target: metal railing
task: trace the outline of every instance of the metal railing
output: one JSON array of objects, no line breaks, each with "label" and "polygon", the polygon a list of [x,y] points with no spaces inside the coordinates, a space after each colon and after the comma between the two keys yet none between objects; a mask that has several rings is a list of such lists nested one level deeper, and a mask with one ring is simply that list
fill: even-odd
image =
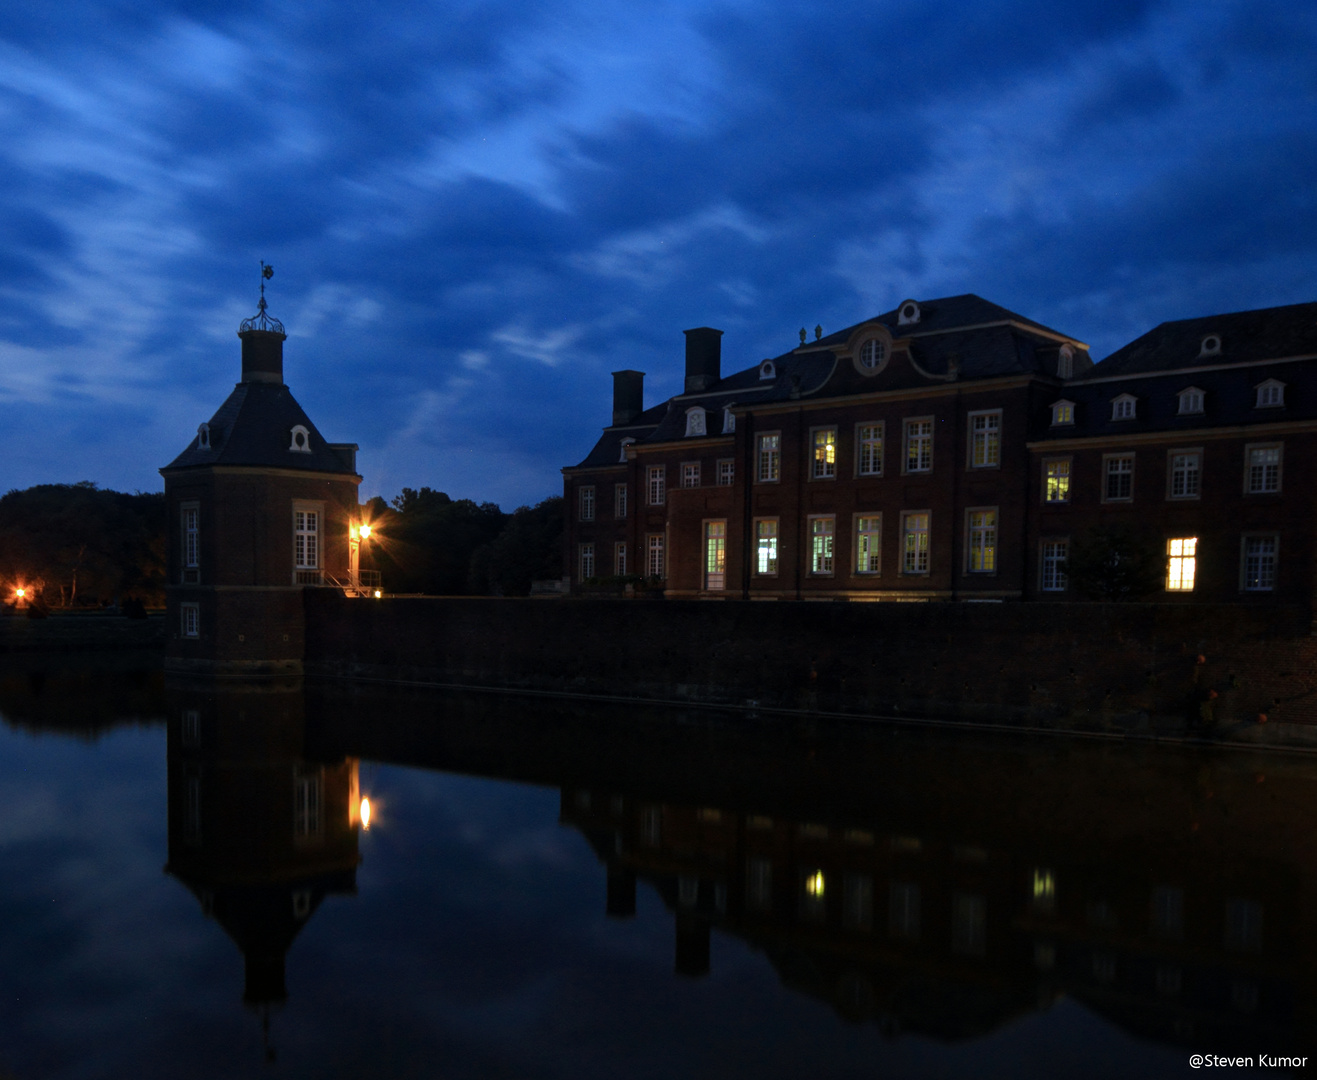
[{"label": "metal railing", "polygon": [[358,570],[349,572],[341,577],[327,574],[323,575],[323,585],[342,589],[346,596],[373,597],[382,591],[380,572],[376,570]]}]

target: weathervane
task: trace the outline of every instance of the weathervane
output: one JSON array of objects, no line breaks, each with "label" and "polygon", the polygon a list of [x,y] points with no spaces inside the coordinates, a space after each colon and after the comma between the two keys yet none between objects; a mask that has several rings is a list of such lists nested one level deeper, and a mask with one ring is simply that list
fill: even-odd
[{"label": "weathervane", "polygon": [[240,333],[256,330],[274,332],[286,336],[284,326],[278,319],[268,315],[265,294],[265,282],[272,278],[274,271],[272,266],[261,260],[261,271],[260,294],[258,305],[258,311],[256,315],[243,321],[240,325]]}]

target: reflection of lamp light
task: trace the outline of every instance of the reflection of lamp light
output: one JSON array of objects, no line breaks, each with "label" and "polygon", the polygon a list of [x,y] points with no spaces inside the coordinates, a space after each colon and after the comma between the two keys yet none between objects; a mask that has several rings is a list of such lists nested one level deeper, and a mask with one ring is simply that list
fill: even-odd
[{"label": "reflection of lamp light", "polygon": [[378,590],[374,590],[374,598],[382,598],[382,591],[377,589]]},{"label": "reflection of lamp light", "polygon": [[363,831],[368,831],[370,826],[371,808],[369,798],[363,797],[360,802],[359,817]]}]

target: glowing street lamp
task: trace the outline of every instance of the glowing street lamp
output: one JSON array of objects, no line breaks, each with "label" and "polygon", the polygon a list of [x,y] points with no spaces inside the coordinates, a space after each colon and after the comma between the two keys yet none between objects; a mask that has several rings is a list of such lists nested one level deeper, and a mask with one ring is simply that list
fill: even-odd
[{"label": "glowing street lamp", "polygon": [[361,540],[366,540],[370,537],[372,530],[370,525],[364,523],[358,526],[358,534]]},{"label": "glowing street lamp", "polygon": [[370,826],[371,812],[371,805],[368,797],[361,797],[359,809],[359,818],[361,825],[362,831],[368,831]]}]

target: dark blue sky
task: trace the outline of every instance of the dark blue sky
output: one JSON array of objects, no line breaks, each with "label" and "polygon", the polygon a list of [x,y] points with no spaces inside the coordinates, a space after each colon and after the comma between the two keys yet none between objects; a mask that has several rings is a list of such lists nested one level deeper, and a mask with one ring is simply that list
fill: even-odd
[{"label": "dark blue sky", "polygon": [[66,2],[56,18],[35,4],[0,8],[0,489],[87,479],[119,489],[159,490],[158,468],[177,454],[238,378],[237,323],[255,310],[260,258],[276,266],[269,306],[287,324],[286,376],[326,438],[362,444],[363,497],[426,485],[511,508],[560,491],[559,467],[581,459],[610,415],[611,369],[646,370],[648,404],[680,388],[685,327],[722,327],[725,371],[790,349],[801,326],[837,329],[915,298],[973,292],[1088,341],[1099,358],[1162,320],[1317,299],[1317,8],[1285,2],[893,2],[799,4],[482,0],[478,3]]}]

